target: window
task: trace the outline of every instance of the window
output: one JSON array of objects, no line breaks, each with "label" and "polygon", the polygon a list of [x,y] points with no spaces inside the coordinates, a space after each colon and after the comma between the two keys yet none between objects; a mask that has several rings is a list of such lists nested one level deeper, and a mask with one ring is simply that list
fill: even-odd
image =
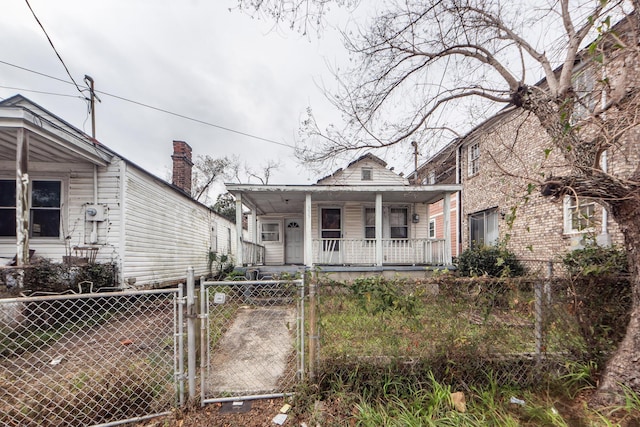
[{"label": "window", "polygon": [[492,245],[498,242],[498,213],[496,208],[469,215],[470,242],[470,246],[474,248],[485,245]]},{"label": "window", "polygon": [[[390,207],[389,209],[385,208],[385,215],[383,218],[383,237],[395,239],[407,239],[409,234],[408,232],[409,224],[408,226],[409,210],[407,207]],[[375,208],[364,208],[364,233],[365,239],[375,239]]]},{"label": "window", "polygon": [[396,239],[408,239],[408,209],[405,207],[401,208],[390,208],[389,220],[390,232],[390,237]]},{"label": "window", "polygon": [[365,208],[364,218],[365,232],[365,239],[375,239],[375,208]]},{"label": "window", "polygon": [[[30,237],[60,237],[61,203],[62,198],[61,187],[61,181],[55,181],[33,180],[30,187],[31,205],[30,213]],[[0,180],[0,236],[12,237],[16,235],[16,187],[14,180]]]},{"label": "window", "polygon": [[368,167],[365,167],[361,169],[361,180],[364,181],[372,181],[373,179],[373,169]]},{"label": "window", "polygon": [[468,172],[469,176],[475,175],[479,172],[480,164],[480,143],[473,143],[469,148],[469,163]]},{"label": "window", "polygon": [[269,222],[267,223],[263,223],[262,226],[261,238],[263,242],[276,242],[280,241],[280,231],[279,233],[280,224],[277,222]]},{"label": "window", "polygon": [[16,185],[14,180],[0,180],[0,236],[15,236],[16,232]]},{"label": "window", "polygon": [[573,196],[566,196],[564,200],[565,233],[581,232],[592,228],[594,225],[595,203],[589,200],[580,200]]},{"label": "window", "polygon": [[437,238],[436,237],[436,221],[435,219],[431,219],[429,220],[428,231],[428,238],[433,239]]},{"label": "window", "polygon": [[595,76],[595,69],[591,66],[585,66],[584,68],[574,73],[572,80],[572,85],[577,99],[572,112],[571,120],[574,123],[589,116],[594,110],[600,95],[597,91],[596,83],[600,80]]}]

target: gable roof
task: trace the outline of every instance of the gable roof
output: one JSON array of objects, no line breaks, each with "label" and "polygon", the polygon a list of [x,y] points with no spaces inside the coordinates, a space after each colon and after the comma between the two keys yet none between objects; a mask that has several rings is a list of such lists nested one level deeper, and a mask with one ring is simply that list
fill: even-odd
[{"label": "gable roof", "polygon": [[327,179],[335,177],[341,173],[345,170],[353,167],[359,163],[365,161],[370,161],[375,163],[379,165],[383,168],[387,168],[387,164],[385,161],[371,153],[366,153],[355,160],[349,163],[344,169],[340,168],[336,170],[331,174],[321,178],[317,180],[316,184],[320,184]]}]

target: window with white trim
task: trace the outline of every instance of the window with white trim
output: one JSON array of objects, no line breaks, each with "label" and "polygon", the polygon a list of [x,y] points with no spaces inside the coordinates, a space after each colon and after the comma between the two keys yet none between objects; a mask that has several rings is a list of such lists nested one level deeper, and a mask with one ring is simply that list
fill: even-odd
[{"label": "window with white trim", "polygon": [[363,167],[361,170],[361,180],[364,181],[372,181],[373,179],[373,169],[369,167]]},{"label": "window with white trim", "polygon": [[433,239],[437,238],[436,237],[436,219],[431,219],[429,220],[428,231],[428,238]]},{"label": "window with white trim", "polygon": [[365,208],[364,213],[364,235],[366,239],[375,239],[375,208]]},{"label": "window with white trim", "polygon": [[574,73],[572,77],[572,85],[576,98],[571,118],[571,122],[575,123],[580,120],[587,118],[594,110],[598,102],[600,95],[596,84],[598,80],[596,76],[596,71],[593,66],[584,66],[582,69]]},{"label": "window with white trim", "polygon": [[472,176],[478,173],[480,168],[480,143],[478,142],[469,146],[468,157],[469,157],[468,176]]},{"label": "window with white trim", "polygon": [[565,196],[564,201],[564,227],[565,233],[576,233],[588,231],[592,229],[594,225],[595,206],[595,202],[587,199],[580,199],[573,196]]},{"label": "window with white trim", "polygon": [[389,211],[389,223],[390,237],[394,239],[408,239],[408,208],[404,207],[392,207]]},{"label": "window with white trim", "polygon": [[280,242],[280,222],[265,222],[261,224],[261,238],[262,242]]},{"label": "window with white trim", "polygon": [[[402,207],[396,206],[394,207],[385,207],[384,210],[385,213],[383,217],[383,237],[395,239],[407,239],[409,236],[409,220],[409,207]],[[365,239],[375,239],[375,208],[365,208],[363,221],[364,225],[364,233]]]},{"label": "window with white trim", "polygon": [[480,247],[486,245],[493,245],[497,243],[499,235],[498,232],[498,213],[497,209],[490,209],[469,215],[469,222],[470,244],[472,248]]},{"label": "window with white trim", "polygon": [[[59,238],[61,234],[60,228],[61,222],[62,190],[62,183],[58,180],[33,180],[29,188],[30,202],[29,220],[30,232],[30,237],[34,238],[43,237]],[[0,237],[16,237],[16,185],[15,180],[0,180]]]}]

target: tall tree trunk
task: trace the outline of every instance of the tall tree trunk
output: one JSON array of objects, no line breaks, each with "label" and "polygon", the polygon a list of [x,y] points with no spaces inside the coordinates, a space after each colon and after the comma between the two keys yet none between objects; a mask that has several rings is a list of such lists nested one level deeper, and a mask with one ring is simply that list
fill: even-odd
[{"label": "tall tree trunk", "polygon": [[621,201],[614,206],[611,214],[623,231],[631,276],[632,296],[632,305],[629,323],[626,330],[626,335],[614,354],[608,362],[604,371],[597,391],[592,400],[592,404],[603,406],[621,403],[624,397],[624,390],[622,386],[630,388],[636,393],[640,393],[640,256],[640,222],[636,217],[640,210],[640,202],[635,199]]}]

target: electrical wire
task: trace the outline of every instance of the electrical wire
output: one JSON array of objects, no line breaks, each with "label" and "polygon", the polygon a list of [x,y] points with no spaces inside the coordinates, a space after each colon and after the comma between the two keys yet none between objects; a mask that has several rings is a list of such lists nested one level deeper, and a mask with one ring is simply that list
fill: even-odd
[{"label": "electrical wire", "polygon": [[[117,95],[102,91],[95,90],[95,92],[107,96],[112,97],[119,100],[167,114],[187,120],[226,131],[251,138],[293,149],[297,148],[296,146],[271,139],[255,135],[224,126],[198,119],[158,107],[153,106],[142,102],[130,99]],[[0,60],[0,64],[9,66],[68,84],[72,84],[69,81],[7,62]],[[4,87],[14,90],[16,90],[54,95],[73,97],[73,95],[64,95],[18,88]],[[83,95],[83,99],[87,99]]]},{"label": "electrical wire", "polygon": [[72,76],[67,66],[59,53],[56,48],[43,25],[35,13],[28,0],[25,1],[36,21],[44,33],[59,60],[62,64],[69,77],[75,86],[78,91],[83,95],[83,92],[78,85]]}]

